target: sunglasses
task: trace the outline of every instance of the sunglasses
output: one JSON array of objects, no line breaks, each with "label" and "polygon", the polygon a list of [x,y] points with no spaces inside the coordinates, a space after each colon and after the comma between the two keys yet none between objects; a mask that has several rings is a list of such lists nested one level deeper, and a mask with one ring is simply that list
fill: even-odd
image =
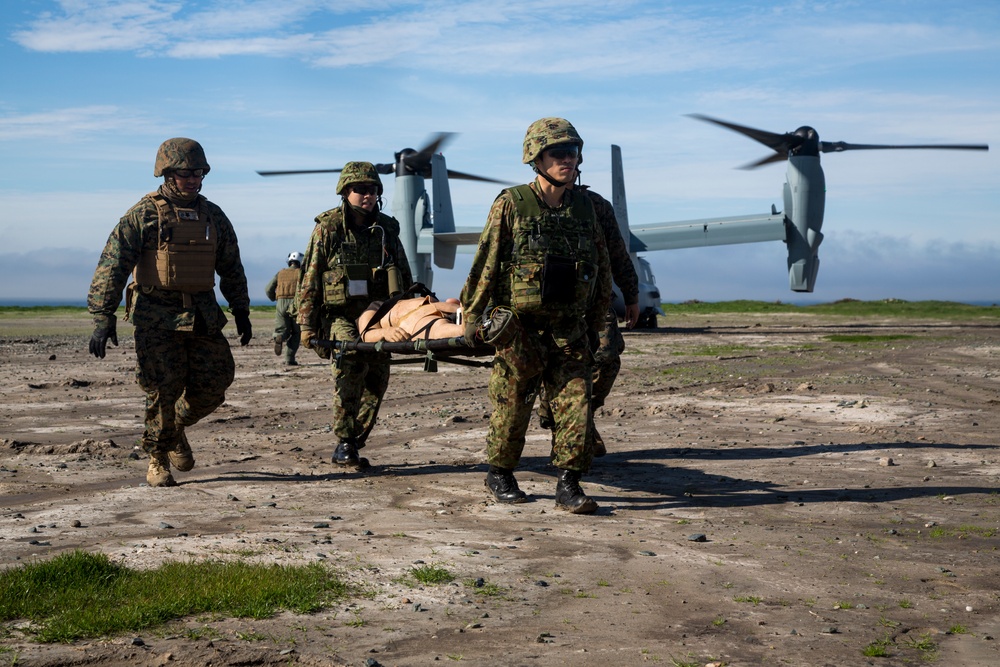
[{"label": "sunglasses", "polygon": [[186,169],[178,169],[172,171],[172,175],[181,178],[204,177],[206,170],[204,169],[196,169],[192,170]]},{"label": "sunglasses", "polygon": [[364,196],[365,195],[376,195],[378,192],[378,187],[375,185],[355,185],[351,187],[351,188],[354,193]]},{"label": "sunglasses", "polygon": [[545,154],[556,160],[561,160],[569,158],[575,158],[579,156],[579,147],[575,145],[569,145],[565,146],[559,146],[551,148],[545,150]]}]

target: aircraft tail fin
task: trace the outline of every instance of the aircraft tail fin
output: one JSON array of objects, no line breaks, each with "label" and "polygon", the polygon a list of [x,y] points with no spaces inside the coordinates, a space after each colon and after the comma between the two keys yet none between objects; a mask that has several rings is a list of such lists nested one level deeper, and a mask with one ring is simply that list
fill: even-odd
[{"label": "aircraft tail fin", "polygon": [[432,215],[433,223],[433,230],[434,234],[455,232],[455,220],[451,200],[447,169],[444,156],[439,153],[431,155],[432,193],[433,211]]},{"label": "aircraft tail fin", "polygon": [[622,237],[629,240],[630,251],[634,252],[645,249],[636,247],[637,238],[631,235],[629,227],[623,167],[621,148],[617,145],[612,145],[612,203]]}]

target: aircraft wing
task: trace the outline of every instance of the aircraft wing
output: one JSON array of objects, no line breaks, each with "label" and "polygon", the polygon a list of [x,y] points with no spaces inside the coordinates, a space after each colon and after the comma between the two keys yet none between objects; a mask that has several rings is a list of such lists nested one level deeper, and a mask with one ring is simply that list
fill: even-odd
[{"label": "aircraft wing", "polygon": [[478,245],[483,228],[464,228],[445,232],[441,231],[435,232],[430,228],[423,228],[417,240],[417,253],[428,253],[432,255],[435,266],[445,269],[454,268],[456,252],[473,252]]},{"label": "aircraft wing", "polygon": [[773,211],[768,215],[750,215],[659,223],[631,227],[630,250],[636,252],[770,241],[787,239],[784,214]]}]

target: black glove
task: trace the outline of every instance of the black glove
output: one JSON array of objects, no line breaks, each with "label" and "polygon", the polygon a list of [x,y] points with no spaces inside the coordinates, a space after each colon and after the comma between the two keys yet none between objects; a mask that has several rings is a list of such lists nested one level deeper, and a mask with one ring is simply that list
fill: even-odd
[{"label": "black glove", "polygon": [[587,334],[588,345],[590,350],[593,355],[597,355],[596,354],[600,347],[600,332],[588,329]]},{"label": "black glove", "polygon": [[104,326],[97,325],[89,342],[89,352],[98,358],[105,358],[106,354],[106,347],[109,340],[116,346],[118,346],[118,341],[115,322],[112,320],[108,325]]},{"label": "black glove", "polygon": [[246,346],[252,337],[252,326],[250,320],[250,311],[238,310],[232,312],[236,323],[237,332],[240,337],[241,346]]}]

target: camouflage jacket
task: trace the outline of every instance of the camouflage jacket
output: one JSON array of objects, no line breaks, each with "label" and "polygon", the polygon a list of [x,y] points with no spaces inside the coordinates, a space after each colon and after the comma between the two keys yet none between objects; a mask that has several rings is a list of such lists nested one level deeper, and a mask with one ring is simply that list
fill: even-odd
[{"label": "camouflage jacket", "polygon": [[[318,216],[303,259],[302,273],[295,301],[298,314],[298,323],[305,329],[322,332],[322,322],[338,317],[354,322],[367,307],[373,299],[389,297],[376,295],[370,300],[350,303],[345,306],[334,308],[324,305],[323,274],[331,269],[344,243],[356,243],[356,256],[366,257],[369,265],[374,267],[383,263],[396,265],[400,272],[400,280],[404,290],[412,284],[412,276],[405,251],[399,239],[399,223],[392,217],[379,212],[376,222],[370,227],[359,227],[345,223],[345,203],[340,207],[326,211]],[[382,236],[372,229],[376,224],[385,230],[385,256],[383,255]]]},{"label": "camouflage jacket", "polygon": [[590,190],[588,185],[577,186],[578,191],[584,192],[591,200],[594,206],[597,220],[604,232],[609,257],[612,276],[615,283],[621,291],[625,305],[638,304],[638,278],[626,243],[622,238],[620,229],[611,203],[599,194]]},{"label": "camouflage jacket", "polygon": [[[107,326],[115,321],[115,314],[122,300],[123,290],[143,250],[155,251],[159,238],[159,215],[151,197],[147,194],[123,216],[110,235],[98,263],[88,294],[88,308],[97,326]],[[190,295],[190,307],[184,308],[184,294],[178,291],[155,288],[141,288],[136,291],[130,319],[135,327],[184,331],[193,331],[197,316],[204,323],[209,334],[220,331],[227,321],[217,301],[215,290],[208,290]],[[217,239],[215,270],[220,278],[219,287],[231,310],[249,310],[248,287],[234,228],[222,209],[206,200],[209,222],[216,227]]]},{"label": "camouflage jacket", "polygon": [[[501,263],[509,262],[513,252],[513,226],[518,213],[512,195],[505,189],[493,203],[474,258],[469,275],[461,293],[460,299],[466,318],[483,316],[491,305],[508,305],[510,276],[500,270]],[[593,240],[597,249],[598,265],[596,286],[585,314],[585,327],[595,331],[604,330],[607,311],[611,302],[611,275],[605,238],[599,224],[595,222]],[[570,206],[568,190],[560,206]],[[557,332],[558,337],[568,336],[568,332]]]}]

